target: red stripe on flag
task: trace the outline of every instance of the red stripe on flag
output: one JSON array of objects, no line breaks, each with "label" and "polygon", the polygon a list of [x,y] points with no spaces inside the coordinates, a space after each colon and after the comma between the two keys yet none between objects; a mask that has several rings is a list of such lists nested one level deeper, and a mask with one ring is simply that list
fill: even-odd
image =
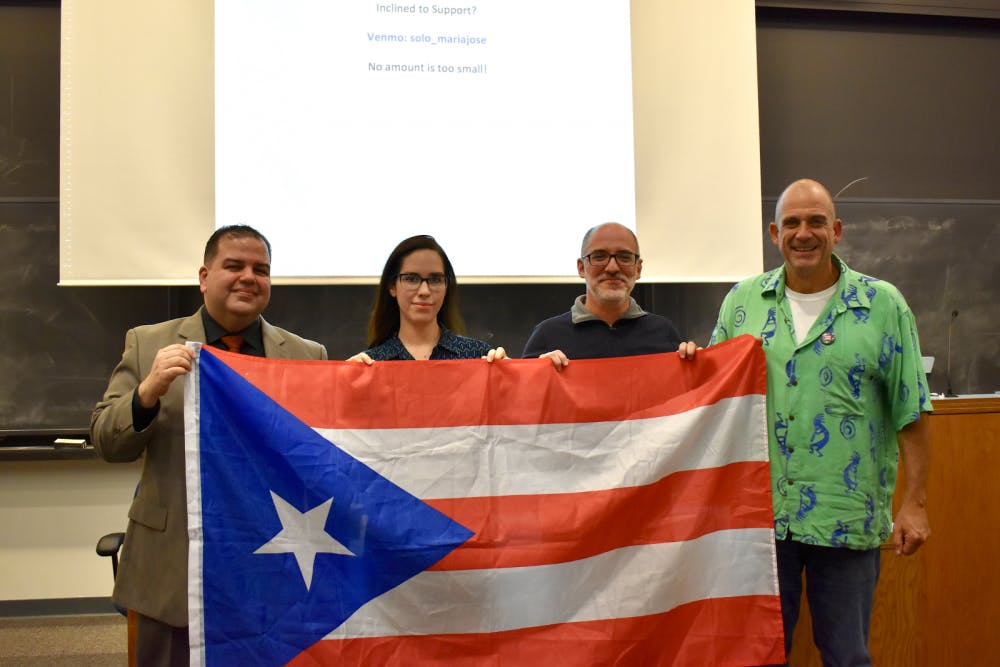
[{"label": "red stripe on flag", "polygon": [[578,560],[623,547],[691,539],[719,530],[746,528],[769,528],[773,521],[770,498],[769,466],[766,461],[734,463],[724,467],[677,472],[649,485],[578,493],[443,499],[432,499],[424,501],[477,534],[430,569],[439,570],[460,570],[541,565]]},{"label": "red stripe on flag", "polygon": [[683,605],[665,613],[639,617],[580,622],[521,629],[503,632],[448,635],[402,636],[322,640],[302,653],[288,664],[293,667],[312,667],[318,665],[399,665],[412,666],[446,664],[452,667],[479,667],[483,665],[506,665],[527,666],[557,664],[561,667],[634,666],[741,666],[750,664],[777,663],[784,661],[783,637],[774,632],[775,624],[781,628],[780,603],[775,596],[748,596],[703,600]]},{"label": "red stripe on flag", "polygon": [[[233,369],[313,428],[417,428],[488,424],[501,425],[615,421],[673,415],[726,398],[766,392],[766,362],[759,344],[748,335],[699,351],[694,360],[681,360],[676,353],[605,359],[576,359],[563,372],[556,372],[548,360],[505,360],[489,364],[481,360],[404,362],[377,362],[371,366],[354,363],[263,359],[202,348],[223,358]],[[503,396],[502,400],[491,400],[492,395]],[[517,382],[517,392],[508,387]]]}]

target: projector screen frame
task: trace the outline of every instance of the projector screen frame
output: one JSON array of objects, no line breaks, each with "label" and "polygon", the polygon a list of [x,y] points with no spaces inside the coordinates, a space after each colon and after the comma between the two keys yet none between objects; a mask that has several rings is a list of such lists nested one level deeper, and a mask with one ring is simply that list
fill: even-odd
[{"label": "projector screen frame", "polygon": [[[60,200],[60,285],[194,285],[204,243],[214,227],[213,3],[196,0],[133,2],[110,0],[99,7],[67,0],[62,3],[63,46],[62,57]],[[732,282],[763,270],[760,240],[760,182],[754,5],[748,2],[710,10],[694,0],[661,3],[653,0],[631,2],[637,230],[644,260],[643,282]],[[460,257],[451,257],[463,283],[576,283],[580,278],[573,272],[580,239],[587,228],[607,220],[584,220],[562,248],[546,249],[558,257],[565,255],[565,276],[472,276]],[[274,284],[372,284],[380,264],[367,276],[273,276]],[[696,160],[673,152],[683,140],[694,146]],[[523,239],[505,239],[501,229],[490,242],[524,244]],[[116,80],[108,79],[106,62],[120,65]],[[92,235],[116,223],[110,236]],[[663,30],[676,28],[667,39]],[[105,269],[118,264],[113,275]]]}]

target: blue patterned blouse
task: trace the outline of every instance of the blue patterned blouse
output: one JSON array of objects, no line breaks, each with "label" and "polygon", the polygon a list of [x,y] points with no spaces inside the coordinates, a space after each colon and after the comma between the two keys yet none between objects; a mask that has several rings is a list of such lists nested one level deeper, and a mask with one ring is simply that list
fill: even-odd
[{"label": "blue patterned blouse", "polygon": [[[477,359],[485,355],[491,348],[489,344],[479,340],[458,335],[446,328],[442,328],[440,338],[430,356],[430,360],[473,359]],[[397,360],[413,360],[413,357],[401,342],[396,334],[392,338],[364,351],[375,361]]]}]

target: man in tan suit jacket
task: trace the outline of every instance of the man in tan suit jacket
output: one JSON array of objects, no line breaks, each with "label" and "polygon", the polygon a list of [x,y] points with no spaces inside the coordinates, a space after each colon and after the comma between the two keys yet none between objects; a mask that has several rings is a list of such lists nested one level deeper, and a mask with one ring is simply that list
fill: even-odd
[{"label": "man in tan suit jacket", "polygon": [[241,352],[275,358],[304,359],[327,359],[326,347],[269,324],[260,316],[270,299],[270,245],[260,233],[248,226],[221,227],[208,241],[198,279],[205,304],[193,316],[128,330],[122,359],[113,372],[102,401],[95,408],[91,421],[91,439],[100,456],[110,462],[128,462],[145,455],[140,483],[130,510],[122,561],[115,581],[114,602],[137,613],[136,656],[139,665],[188,665],[187,555],[188,549],[184,444],[183,381],[174,381],[191,371],[193,354],[184,344],[190,340],[232,350],[234,333]]}]

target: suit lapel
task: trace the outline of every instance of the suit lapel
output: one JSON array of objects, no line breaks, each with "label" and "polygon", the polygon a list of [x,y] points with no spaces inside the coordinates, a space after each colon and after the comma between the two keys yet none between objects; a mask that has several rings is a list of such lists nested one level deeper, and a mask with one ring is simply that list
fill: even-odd
[{"label": "suit lapel", "polygon": [[[261,317],[262,335],[265,357],[284,359],[290,358],[290,353],[284,337],[280,331]],[[184,343],[189,341],[206,342],[206,335],[202,318],[202,306],[195,314],[183,320],[177,330],[178,342]]]},{"label": "suit lapel", "polygon": [[185,343],[189,341],[201,342],[205,343],[206,335],[202,318],[202,307],[194,314],[184,319],[181,323],[177,330],[177,335],[180,343]]},{"label": "suit lapel", "polygon": [[289,358],[289,351],[286,346],[284,337],[277,328],[272,326],[265,320],[261,317],[262,333],[263,342],[264,344],[265,356],[269,358],[285,359]]}]

